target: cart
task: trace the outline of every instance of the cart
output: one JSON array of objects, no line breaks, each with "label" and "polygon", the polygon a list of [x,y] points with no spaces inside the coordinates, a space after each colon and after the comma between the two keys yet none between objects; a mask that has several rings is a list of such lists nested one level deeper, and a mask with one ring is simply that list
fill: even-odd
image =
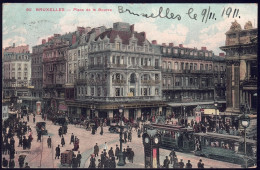
[{"label": "cart", "polygon": [[61,165],[64,166],[70,167],[72,163],[73,153],[74,155],[73,151],[69,150],[67,150],[62,153],[61,154]]}]

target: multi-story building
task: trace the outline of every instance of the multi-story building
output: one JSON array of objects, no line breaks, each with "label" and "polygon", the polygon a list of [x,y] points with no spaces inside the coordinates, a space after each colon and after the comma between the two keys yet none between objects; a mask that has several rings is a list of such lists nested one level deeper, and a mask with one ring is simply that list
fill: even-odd
[{"label": "multi-story building", "polygon": [[[217,56],[211,51],[207,50],[207,48],[203,47],[199,50],[195,48],[185,48],[181,43],[179,46],[175,46],[170,42],[168,47],[164,42],[160,47],[162,55],[162,84],[163,100],[171,107],[167,107],[165,111],[167,115],[171,114],[180,115],[184,114],[192,115],[193,109],[199,105],[212,105],[215,101],[219,104],[218,108],[225,108],[225,73],[224,75],[225,67],[225,61],[223,56]],[[155,40],[152,43],[157,44]]]},{"label": "multi-story building", "polygon": [[14,44],[13,47],[9,47],[4,50],[3,67],[3,72],[4,70],[3,77],[3,92],[4,98],[17,97],[20,99],[22,99],[23,103],[29,106],[30,104],[27,97],[29,94],[29,88],[31,76],[31,57],[29,51],[29,46],[23,46],[21,49],[18,45],[16,48]]},{"label": "multi-story building", "polygon": [[42,102],[43,90],[43,67],[42,63],[43,57],[43,51],[45,47],[47,44],[45,39],[43,39],[42,42],[42,44],[32,47],[32,51],[31,58],[32,58],[31,63],[31,82],[32,86],[31,91],[31,95],[30,95],[32,102],[32,106],[33,110],[36,110],[36,102]]},{"label": "multi-story building", "polygon": [[161,64],[161,57],[159,47],[152,45],[146,38],[145,32],[137,33],[134,29],[134,25],[130,25],[127,23],[118,22],[113,24],[113,28],[108,29],[96,36],[94,40],[89,42],[88,49],[88,66],[85,67],[86,70],[77,81],[76,92],[76,101],[67,103],[71,110],[75,110],[77,107],[77,113],[86,114],[88,116],[93,117],[94,115],[90,114],[91,108],[95,108],[95,116],[102,117],[112,117],[118,114],[118,108],[120,104],[124,104],[124,116],[129,119],[136,119],[137,117],[141,117],[141,113],[154,113],[162,110],[163,103],[161,101],[161,72],[160,68]]},{"label": "multi-story building", "polygon": [[70,46],[75,44],[77,40],[76,32],[63,35],[58,34],[54,34],[54,36],[48,38],[48,42],[43,51],[43,62],[42,60],[43,68],[43,90],[44,94],[43,96],[45,112],[50,106],[56,113],[60,108],[64,107],[65,101],[65,83],[68,78],[67,67],[68,50]]},{"label": "multi-story building", "polygon": [[250,21],[245,24],[244,29],[242,29],[240,24],[236,21],[232,23],[230,29],[226,33],[226,39],[225,46],[219,48],[226,52],[227,76],[226,86],[227,90],[226,102],[227,104],[226,115],[235,115],[240,113],[240,106],[247,103],[250,109],[251,114],[256,114],[257,104],[258,106],[257,97],[257,56],[258,44],[257,39],[258,33],[258,29],[253,27]]}]

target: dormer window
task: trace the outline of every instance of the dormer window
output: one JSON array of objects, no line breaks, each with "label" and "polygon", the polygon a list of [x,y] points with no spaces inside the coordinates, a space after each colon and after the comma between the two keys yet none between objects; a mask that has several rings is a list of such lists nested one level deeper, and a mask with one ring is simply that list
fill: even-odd
[{"label": "dormer window", "polygon": [[168,49],[168,53],[170,54],[171,53],[171,49],[169,47]]},{"label": "dormer window", "polygon": [[174,49],[174,53],[177,54],[178,53],[178,49]]},{"label": "dormer window", "polygon": [[120,43],[118,41],[116,44],[116,50],[120,50]]},{"label": "dormer window", "polygon": [[184,54],[184,50],[181,50],[181,54],[183,55]]},{"label": "dormer window", "polygon": [[163,53],[166,53],[166,48],[163,48]]}]

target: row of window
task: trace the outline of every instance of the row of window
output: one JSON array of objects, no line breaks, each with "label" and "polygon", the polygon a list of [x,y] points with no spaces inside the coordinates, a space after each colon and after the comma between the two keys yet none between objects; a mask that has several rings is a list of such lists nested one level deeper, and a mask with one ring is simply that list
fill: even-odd
[{"label": "row of window", "polygon": [[163,51],[163,53],[174,54],[188,55],[192,56],[196,56],[200,55],[198,56],[212,57],[213,53],[211,52],[206,52],[200,51],[200,52],[188,49],[183,49],[173,48],[175,49],[171,48],[165,48],[164,46]]},{"label": "row of window", "polygon": [[213,92],[197,92],[191,91],[187,91],[185,92],[173,93],[169,93],[163,92],[163,96],[167,97],[170,96],[175,99],[187,98],[198,99],[209,99],[213,97]]},{"label": "row of window", "polygon": [[[212,70],[212,64],[205,64],[201,64],[199,65],[200,67],[198,68],[198,64],[196,63],[188,63],[180,62],[182,63],[176,62],[174,62],[174,69],[172,66],[172,62],[168,61],[169,62],[164,61],[163,64],[163,69],[167,69],[182,70]],[[224,66],[220,66],[220,71],[224,71]],[[215,66],[215,71],[218,71],[218,66]],[[204,66],[204,65],[205,65],[205,69]]]},{"label": "row of window", "polygon": [[[175,77],[175,79],[171,78],[168,78],[168,79],[164,77],[163,80],[163,86],[171,86],[173,84],[176,86],[187,86],[185,87],[192,86],[199,86],[199,83],[202,87],[206,87],[214,85],[213,84],[213,80],[210,78],[204,78],[198,79],[200,78],[194,77]],[[200,83],[199,81],[200,80]],[[175,83],[172,83],[173,82]]]},{"label": "row of window", "polygon": [[[96,95],[97,96],[107,96],[107,89],[104,87],[90,87],[90,95],[92,96]],[[79,96],[88,96],[88,87],[77,87],[77,91]],[[151,90],[151,88],[141,88],[140,90],[141,96],[148,96],[152,95]],[[124,96],[124,88],[114,88],[114,94],[116,97],[123,96]],[[136,93],[134,88],[130,88],[130,92],[132,96],[136,96]],[[160,89],[156,88],[154,93],[156,94],[154,95],[159,95],[159,90]],[[127,95],[129,95],[128,93]]]},{"label": "row of window", "polygon": [[10,60],[28,60],[29,58],[29,56],[25,55],[21,55],[15,54],[17,55],[11,54],[7,54],[6,56],[5,54],[5,59]]}]

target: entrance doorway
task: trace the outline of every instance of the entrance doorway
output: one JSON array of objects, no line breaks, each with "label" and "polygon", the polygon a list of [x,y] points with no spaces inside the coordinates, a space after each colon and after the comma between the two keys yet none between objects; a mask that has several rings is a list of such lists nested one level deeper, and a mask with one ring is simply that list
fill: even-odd
[{"label": "entrance doorway", "polygon": [[108,117],[107,114],[107,112],[105,111],[99,111],[98,116],[99,118],[103,118],[103,119]]}]

